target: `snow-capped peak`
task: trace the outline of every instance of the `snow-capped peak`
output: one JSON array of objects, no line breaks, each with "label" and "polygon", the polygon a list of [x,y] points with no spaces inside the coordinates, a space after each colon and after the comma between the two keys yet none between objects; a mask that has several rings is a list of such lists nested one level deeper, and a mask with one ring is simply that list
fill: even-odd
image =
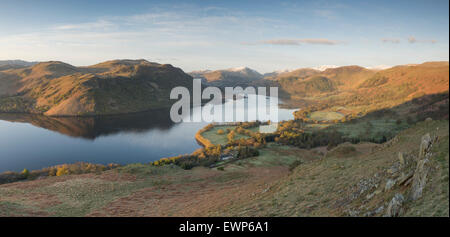
[{"label": "snow-capped peak", "polygon": [[372,66],[366,67],[367,69],[374,70],[382,70],[387,69],[392,67],[393,66],[383,65],[378,65],[376,66]]},{"label": "snow-capped peak", "polygon": [[255,70],[249,68],[244,66],[245,67],[237,67],[224,70],[225,71],[239,73],[244,74],[248,74],[252,75],[251,74],[260,76],[261,74]]},{"label": "snow-capped peak", "polygon": [[206,70],[196,70],[189,73],[207,73],[212,71],[208,69],[204,69]]},{"label": "snow-capped peak", "polygon": [[274,72],[279,74],[284,73],[286,73],[294,71],[296,69],[283,69],[279,70],[275,70]]},{"label": "snow-capped peak", "polygon": [[312,67],[312,69],[313,69],[321,71],[325,71],[327,69],[332,68],[336,68],[340,66],[334,65],[320,65],[322,66]]},{"label": "snow-capped peak", "polygon": [[241,67],[237,67],[228,69],[228,71],[238,72],[239,71],[252,70],[244,66]]}]

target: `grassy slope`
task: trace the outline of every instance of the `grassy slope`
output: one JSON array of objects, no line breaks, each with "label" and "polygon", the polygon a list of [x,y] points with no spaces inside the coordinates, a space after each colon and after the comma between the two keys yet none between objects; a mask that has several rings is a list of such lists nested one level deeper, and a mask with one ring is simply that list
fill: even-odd
[{"label": "grassy slope", "polygon": [[320,111],[316,111],[311,113],[310,118],[311,118],[318,121],[323,121],[338,120],[343,118],[344,117],[341,113],[330,111],[331,112]]},{"label": "grassy slope", "polygon": [[[369,200],[364,197],[373,190],[368,190],[353,201],[345,199],[354,192],[354,187],[360,180],[372,177],[377,173],[381,178],[378,190],[384,187],[384,181],[388,176],[385,171],[396,161],[398,152],[418,152],[421,136],[428,132],[439,135],[439,142],[434,148],[432,161],[437,168],[426,187],[425,196],[413,203],[406,203],[405,215],[448,215],[448,120],[443,121],[422,122],[400,133],[397,138],[383,145],[364,143],[356,145],[343,144],[339,146],[354,146],[356,149],[336,149],[325,156],[322,148],[307,150],[274,144],[269,144],[267,148],[261,149],[261,156],[224,164],[224,171],[199,167],[192,170],[183,170],[175,166],[155,167],[139,164],[134,164],[97,174],[72,175],[0,185],[0,215],[8,215],[99,216],[260,216],[336,216],[347,215],[347,210],[361,209],[359,215],[363,215],[366,210],[371,210],[389,201],[396,192],[406,192],[400,187],[395,186],[392,191],[382,192]],[[290,172],[289,168],[294,162],[298,165]]]},{"label": "grassy slope", "polygon": [[[428,132],[441,136],[438,144],[434,149],[433,163],[437,168],[428,182],[424,196],[415,202],[407,202],[405,215],[424,216],[448,216],[449,200],[448,184],[449,178],[448,161],[448,121],[434,121],[432,122],[423,122],[412,128],[404,131],[398,136],[398,141],[388,142],[389,145],[380,146],[376,151],[372,152],[373,148],[378,146],[371,144],[363,144],[355,145],[357,152],[344,156],[336,154],[331,154],[316,162],[302,164],[295,169],[292,174],[286,176],[274,183],[267,192],[258,195],[248,200],[229,207],[227,212],[221,215],[278,216],[339,216],[348,215],[347,210],[355,209],[359,211],[358,215],[363,215],[367,212],[386,204],[397,192],[404,193],[406,188],[395,186],[392,190],[378,194],[370,200],[366,199],[367,194],[384,188],[385,179],[389,177],[386,171],[397,159],[398,152],[418,152],[421,136]],[[357,199],[350,201],[346,200],[354,191],[353,187],[361,180],[374,177],[375,173],[379,175],[381,180],[377,188],[363,192]]]},{"label": "grassy slope", "polygon": [[[375,111],[367,114],[362,117],[344,122],[334,123],[325,123],[325,121],[321,124],[308,124],[304,127],[306,131],[313,132],[320,130],[325,131],[338,131],[348,138],[363,140],[378,141],[382,141],[384,135],[388,140],[401,131],[409,127],[416,122],[424,120],[428,117],[435,119],[448,119],[448,91],[445,93],[429,95],[387,109]],[[343,107],[334,107],[333,109],[312,112],[309,117],[315,116],[315,119],[322,120],[327,117],[330,119],[337,119],[333,115],[337,115],[335,111],[342,114],[348,114],[347,108]]]}]

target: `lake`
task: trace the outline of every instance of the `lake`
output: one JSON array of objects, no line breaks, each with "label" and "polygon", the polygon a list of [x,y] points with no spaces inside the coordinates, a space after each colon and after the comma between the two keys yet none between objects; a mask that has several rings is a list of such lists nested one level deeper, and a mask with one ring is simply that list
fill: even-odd
[{"label": "lake", "polygon": [[[114,163],[120,164],[137,163],[145,163],[166,157],[190,153],[200,147],[194,138],[195,133],[200,129],[208,124],[207,122],[188,122],[172,123],[168,109],[161,109],[141,113],[111,116],[83,117],[49,117],[40,115],[22,114],[0,114],[0,172],[9,171],[20,171],[26,168],[30,170],[39,169],[65,163],[86,162],[103,164]],[[293,119],[293,109],[285,109],[278,107],[278,120],[286,120]],[[235,114],[259,109],[251,106],[235,108]],[[224,104],[216,105],[215,109],[221,109],[225,105],[237,101],[228,101]],[[201,113],[201,107],[191,109],[192,114]]]}]

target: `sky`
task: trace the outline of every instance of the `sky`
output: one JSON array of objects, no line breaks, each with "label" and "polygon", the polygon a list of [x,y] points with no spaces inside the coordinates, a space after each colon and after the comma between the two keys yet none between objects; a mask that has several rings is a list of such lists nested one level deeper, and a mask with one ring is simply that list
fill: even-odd
[{"label": "sky", "polygon": [[272,71],[326,65],[359,65],[367,67],[387,66],[434,61],[449,61],[449,0],[399,1],[268,1],[264,0],[252,1],[216,1],[212,0],[194,1],[151,1],[79,0],[75,1],[57,0],[0,0],[0,60],[20,59],[30,61],[63,61],[76,66],[85,66],[112,59],[144,59],[154,62],[171,64],[188,72],[195,70],[212,70],[246,66],[263,73]]}]

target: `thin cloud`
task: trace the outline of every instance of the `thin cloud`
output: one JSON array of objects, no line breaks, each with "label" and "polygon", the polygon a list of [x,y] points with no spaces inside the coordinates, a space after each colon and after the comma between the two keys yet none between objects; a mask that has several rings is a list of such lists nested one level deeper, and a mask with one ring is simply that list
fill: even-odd
[{"label": "thin cloud", "polygon": [[317,9],[319,10],[314,10],[314,14],[317,16],[329,19],[331,20],[336,18],[336,15],[334,11],[327,9]]},{"label": "thin cloud", "polygon": [[332,40],[326,39],[301,39],[300,42],[308,44],[319,44],[330,45],[334,45],[342,43],[341,41]]},{"label": "thin cloud", "polygon": [[82,23],[78,24],[69,24],[65,25],[57,26],[52,29],[56,30],[82,30],[101,29],[109,28],[115,25],[111,22],[104,20],[99,20],[95,22]]},{"label": "thin cloud", "polygon": [[240,44],[247,45],[256,45],[260,44],[277,45],[300,45],[304,44],[325,45],[335,45],[343,43],[342,41],[332,40],[320,38],[314,39],[315,38],[311,38],[307,39],[278,39],[268,40],[256,42],[244,42]]},{"label": "thin cloud", "polygon": [[400,43],[400,40],[399,39],[391,38],[383,38],[380,40],[384,43],[392,43],[396,44]]},{"label": "thin cloud", "polygon": [[408,42],[411,43],[416,43],[417,41],[417,39],[416,38],[411,36],[411,37],[408,38]]},{"label": "thin cloud", "polygon": [[434,44],[438,42],[435,40],[419,40],[412,36],[411,36],[408,38],[408,42],[412,44],[415,43],[429,43]]},{"label": "thin cloud", "polygon": [[282,45],[300,45],[300,41],[298,40],[281,39],[277,39],[279,40],[270,40],[260,42],[263,44]]}]

